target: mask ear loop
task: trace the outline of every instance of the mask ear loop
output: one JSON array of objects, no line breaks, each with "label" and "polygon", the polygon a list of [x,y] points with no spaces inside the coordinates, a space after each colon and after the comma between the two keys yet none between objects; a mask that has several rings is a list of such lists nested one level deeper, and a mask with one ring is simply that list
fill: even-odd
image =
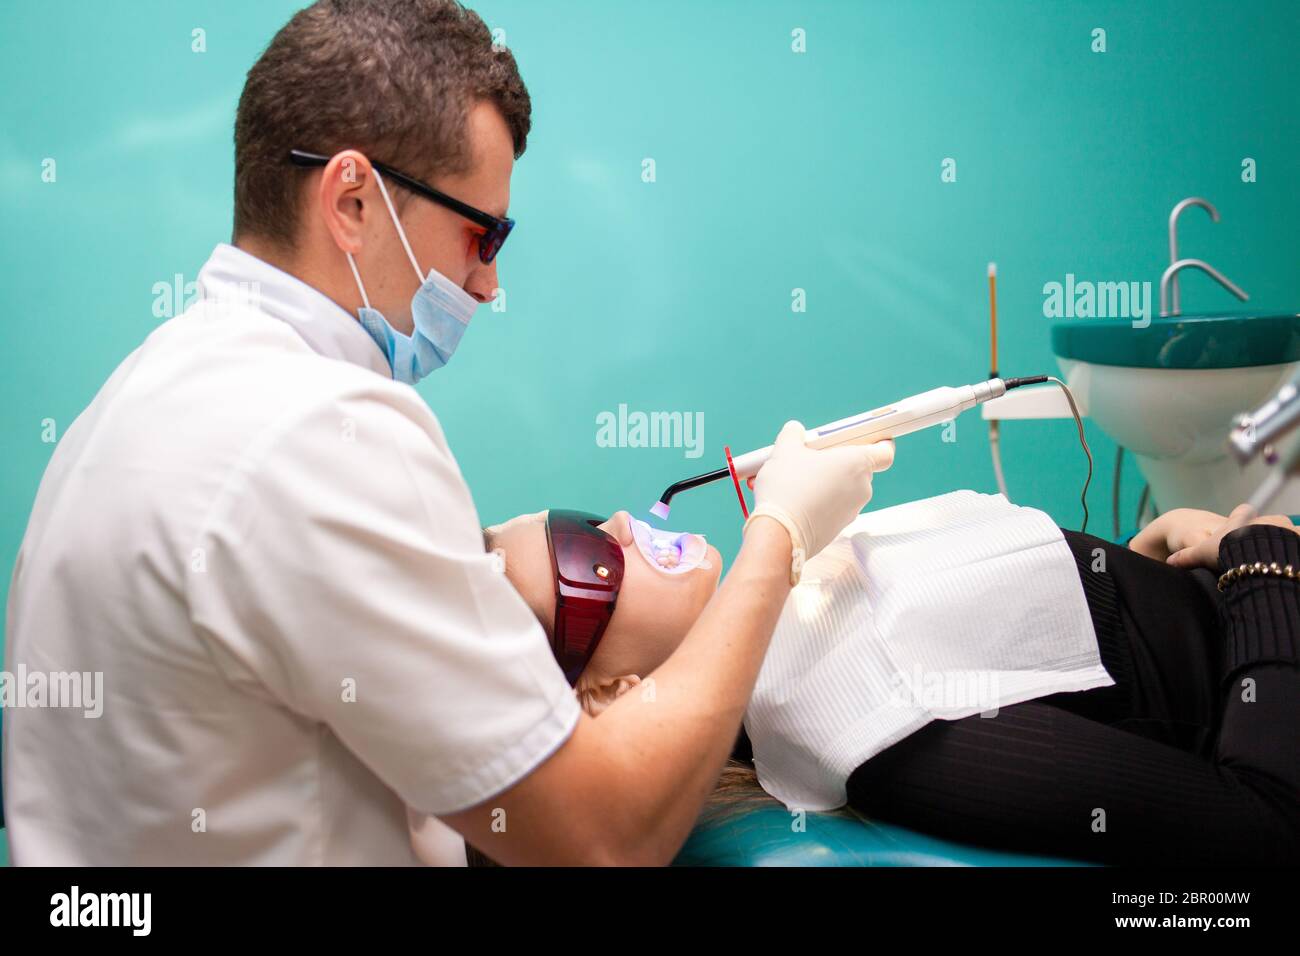
[{"label": "mask ear loop", "polygon": [[420,270],[416,259],[410,246],[394,207],[382,179],[378,171],[374,171],[375,178],[393,221],[402,244],[417,276],[417,280],[422,284],[425,280],[425,276]]},{"label": "mask ear loop", "polygon": [[363,284],[353,257],[350,252],[346,252],[345,255],[355,280],[358,286],[363,302],[363,306],[367,309],[371,308],[366,291]]}]

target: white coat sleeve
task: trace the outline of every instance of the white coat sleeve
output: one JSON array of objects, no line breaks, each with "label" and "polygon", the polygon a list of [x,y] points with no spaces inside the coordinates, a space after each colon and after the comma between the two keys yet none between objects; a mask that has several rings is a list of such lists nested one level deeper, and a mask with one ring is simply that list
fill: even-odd
[{"label": "white coat sleeve", "polygon": [[288,415],[253,439],[199,533],[187,588],[194,626],[225,675],[247,692],[265,694],[306,718],[324,724],[412,808],[436,815],[462,810],[508,788],[548,758],[567,738],[579,720],[580,707],[552,655],[543,628],[484,548],[475,506],[435,417],[414,392],[385,382]]}]

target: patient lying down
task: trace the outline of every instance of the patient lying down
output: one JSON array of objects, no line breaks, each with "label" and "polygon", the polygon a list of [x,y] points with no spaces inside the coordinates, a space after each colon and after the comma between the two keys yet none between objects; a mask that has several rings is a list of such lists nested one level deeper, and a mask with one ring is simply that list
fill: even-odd
[{"label": "patient lying down", "polygon": [[[1185,509],[1165,514],[1132,540],[1132,549],[1051,526],[1053,542],[1025,538],[1025,553],[1009,564],[999,552],[959,587],[966,559],[953,561],[942,584],[908,590],[908,578],[925,579],[926,568],[905,566],[922,550],[883,546],[923,539],[930,555],[979,553],[980,543],[957,527],[927,527],[918,535],[890,520],[921,503],[864,515],[808,567],[786,606],[732,759],[704,816],[708,819],[757,802],[777,806],[759,782],[793,810],[843,808],[962,842],[1081,859],[1134,863],[1155,854],[1174,860],[1295,860],[1300,832],[1300,785],[1293,755],[1300,750],[1300,673],[1294,660],[1300,610],[1295,581],[1240,582],[1288,589],[1270,597],[1290,610],[1262,621],[1258,607],[1222,622],[1211,569],[1223,554],[1300,564],[1300,537],[1285,517],[1260,518],[1240,508],[1229,517]],[[648,547],[628,512],[618,512],[602,525],[625,549],[625,575],[616,609],[598,649],[574,687],[582,707],[594,717],[647,677],[675,651],[719,585],[722,557],[708,546],[686,571]],[[889,710],[901,701],[897,672],[911,647],[926,661],[995,669],[1024,685],[1001,692],[1001,708],[984,702],[946,714],[918,699],[915,684],[903,687],[904,721]],[[503,553],[505,573],[546,629],[552,626],[555,599],[545,532],[544,511],[485,529],[486,548]],[[891,582],[888,593],[871,593],[869,621],[859,612],[807,613],[834,590],[826,583],[851,562],[853,591]],[[1243,717],[1220,681],[1246,676],[1268,685],[1269,697]],[[1052,630],[1067,635],[1019,671],[1018,646]],[[1266,662],[1222,655],[1225,627],[1238,646],[1267,648]],[[891,640],[901,656],[878,660],[843,648],[865,642],[888,647]],[[1036,670],[1045,662],[1048,671],[1087,673],[1066,693]],[[1089,812],[1100,805],[1110,814],[1110,835],[1099,839]],[[1043,606],[1052,561],[1063,606]],[[848,737],[818,737],[817,726],[840,720]],[[987,623],[976,635],[957,633],[970,613]],[[960,603],[958,615],[934,615],[925,604]],[[1018,577],[1010,588],[991,582],[1008,568]],[[1015,621],[1018,635],[997,633],[999,620]],[[1062,560],[1074,565],[1068,588],[1059,577]],[[994,615],[978,609],[982,600],[1005,606]],[[924,631],[953,620],[952,635]],[[873,685],[892,677],[888,699]],[[843,796],[819,807],[818,798],[836,791]]]}]

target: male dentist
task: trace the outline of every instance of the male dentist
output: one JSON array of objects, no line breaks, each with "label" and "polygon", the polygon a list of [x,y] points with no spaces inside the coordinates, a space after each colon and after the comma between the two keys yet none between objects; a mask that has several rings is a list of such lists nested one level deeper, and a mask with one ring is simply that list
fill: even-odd
[{"label": "male dentist", "polygon": [[237,111],[233,245],[219,245],[200,272],[201,301],[157,329],[123,361],[61,440],[42,480],[15,568],[7,611],[7,671],[103,674],[102,716],[71,708],[15,708],[4,719],[4,787],[13,861],[20,864],[416,864],[407,810],[441,819],[450,836],[433,861],[464,864],[463,837],[503,864],[668,863],[683,843],[732,746],[776,620],[803,558],[816,554],[871,498],[872,467],[888,467],[893,446],[808,451],[791,425],[755,484],[756,512],[732,571],[676,653],[654,673],[658,698],[648,706],[626,694],[595,720],[581,711],[540,626],[483,548],[478,514],[437,419],[411,386],[450,360],[477,306],[494,296],[512,169],[530,129],[530,99],[509,51],[496,51],[482,19],[449,0],[321,0],[292,17],[250,71]]}]

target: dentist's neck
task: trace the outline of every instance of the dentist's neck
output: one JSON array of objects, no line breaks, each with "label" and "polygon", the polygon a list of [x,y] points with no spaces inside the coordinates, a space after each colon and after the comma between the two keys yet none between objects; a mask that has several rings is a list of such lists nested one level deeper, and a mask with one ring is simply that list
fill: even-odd
[{"label": "dentist's neck", "polygon": [[[348,273],[343,255],[331,242],[326,250],[305,249],[301,250],[287,249],[282,245],[256,236],[240,236],[231,242],[235,247],[294,277],[322,293],[350,315],[356,316],[361,303],[359,294]],[[323,258],[331,252],[344,268],[330,268]],[[311,240],[305,240],[310,246]]]}]

